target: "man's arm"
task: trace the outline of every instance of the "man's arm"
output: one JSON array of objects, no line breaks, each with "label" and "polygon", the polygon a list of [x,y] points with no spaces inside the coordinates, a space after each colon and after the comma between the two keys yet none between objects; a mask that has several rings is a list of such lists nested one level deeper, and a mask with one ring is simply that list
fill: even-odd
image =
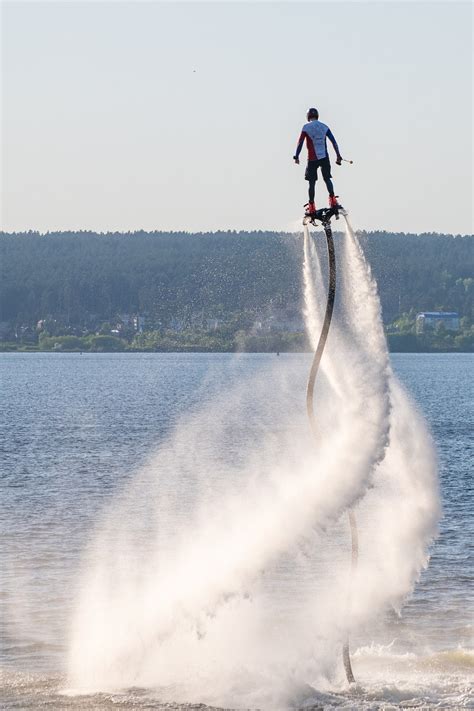
[{"label": "man's arm", "polygon": [[302,131],[299,138],[295,154],[293,157],[294,160],[298,165],[299,161],[299,155],[302,149],[303,144],[306,137],[306,135],[305,131]]},{"label": "man's arm", "polygon": [[336,164],[341,165],[342,161],[342,158],[339,151],[338,145],[334,136],[329,128],[328,127],[327,136],[332,144],[337,156]]}]

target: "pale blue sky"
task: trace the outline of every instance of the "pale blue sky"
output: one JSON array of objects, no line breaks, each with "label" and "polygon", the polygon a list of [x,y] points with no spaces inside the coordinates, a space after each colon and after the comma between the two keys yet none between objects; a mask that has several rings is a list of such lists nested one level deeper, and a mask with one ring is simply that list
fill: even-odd
[{"label": "pale blue sky", "polygon": [[[332,128],[344,156],[354,159],[354,165],[333,166],[336,192],[349,209],[356,228],[410,231],[472,232],[472,7],[470,2],[239,2],[109,2],[4,2],[2,6],[2,228],[8,230],[41,229],[135,230],[298,229],[307,194],[303,165],[295,166],[291,160],[307,107],[318,106],[321,119]],[[317,203],[325,205],[328,198],[322,181],[317,183]]]}]

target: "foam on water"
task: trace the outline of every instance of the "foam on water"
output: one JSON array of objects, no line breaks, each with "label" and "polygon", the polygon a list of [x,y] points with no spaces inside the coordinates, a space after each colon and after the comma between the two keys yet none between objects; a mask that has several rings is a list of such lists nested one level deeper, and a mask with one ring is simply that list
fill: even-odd
[{"label": "foam on water", "polygon": [[[316,688],[309,684],[287,685],[287,696],[271,707],[277,711],[290,707],[296,709],[332,708],[371,711],[404,708],[436,708],[453,709],[472,708],[474,704],[474,694],[471,681],[474,668],[474,651],[461,648],[441,653],[427,653],[423,655],[407,652],[396,651],[394,641],[386,645],[376,644],[361,646],[354,654],[353,662],[364,676],[364,683],[358,683],[348,689],[328,688],[327,684]],[[194,702],[175,703],[165,700],[173,697],[173,689],[159,690],[151,688],[135,687],[120,690],[77,695],[75,691],[60,691],[64,686],[65,679],[57,675],[44,676],[32,673],[6,672],[1,675],[0,688],[3,708],[38,708],[44,706],[63,709],[139,709],[143,708],[187,710],[199,708],[222,711],[222,706],[202,706]]]}]

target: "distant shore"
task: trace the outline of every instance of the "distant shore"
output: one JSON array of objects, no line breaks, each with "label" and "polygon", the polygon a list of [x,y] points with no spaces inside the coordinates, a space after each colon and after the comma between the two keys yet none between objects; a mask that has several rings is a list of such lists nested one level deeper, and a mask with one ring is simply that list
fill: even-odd
[{"label": "distant shore", "polygon": [[[214,353],[274,353],[278,354],[291,353],[309,353],[313,350],[309,348],[292,349],[284,348],[279,349],[243,350],[237,348],[231,349],[209,349],[192,346],[166,349],[138,348],[122,347],[92,349],[68,348],[54,348],[46,349],[35,346],[21,345],[7,343],[5,344],[0,344],[0,353],[76,353],[86,354],[109,353]],[[474,353],[473,347],[459,348],[408,348],[392,347],[389,340],[389,353],[438,353],[442,354],[451,353]]]}]

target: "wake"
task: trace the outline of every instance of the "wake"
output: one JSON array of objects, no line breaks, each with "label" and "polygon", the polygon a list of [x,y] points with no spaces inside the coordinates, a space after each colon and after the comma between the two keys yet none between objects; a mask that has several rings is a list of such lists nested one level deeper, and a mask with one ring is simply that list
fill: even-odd
[{"label": "wake", "polygon": [[[175,432],[108,507],[95,530],[81,569],[79,593],[72,626],[68,677],[71,688],[84,692],[141,686],[156,689],[161,700],[268,706],[289,703],[295,692],[309,684],[316,688],[345,688],[338,654],[348,629],[353,633],[389,608],[399,609],[428,560],[428,547],[435,534],[439,510],[435,460],[431,440],[423,422],[390,368],[376,287],[350,223],[340,244],[338,297],[335,316],[321,365],[323,379],[316,386],[316,411],[325,413],[315,441],[305,419],[304,400],[295,397],[299,380],[276,364],[271,372],[259,373],[181,420]],[[322,264],[312,239],[304,243],[305,318],[312,343],[318,339],[325,300]],[[348,610],[349,572],[348,534],[342,514],[355,506],[361,526],[361,555]]]}]

